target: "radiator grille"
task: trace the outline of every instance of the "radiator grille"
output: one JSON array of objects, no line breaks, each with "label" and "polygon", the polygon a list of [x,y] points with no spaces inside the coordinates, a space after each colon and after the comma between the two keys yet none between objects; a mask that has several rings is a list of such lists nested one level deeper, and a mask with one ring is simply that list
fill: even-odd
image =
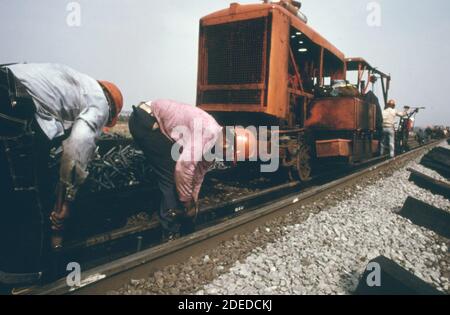
[{"label": "radiator grille", "polygon": [[259,90],[216,90],[212,91],[205,91],[203,94],[203,104],[238,104],[253,105],[261,103],[261,91]]},{"label": "radiator grille", "polygon": [[267,18],[256,19],[218,25],[209,26],[205,28],[207,58],[208,62],[207,84],[212,85],[262,83],[263,77],[264,36]]}]

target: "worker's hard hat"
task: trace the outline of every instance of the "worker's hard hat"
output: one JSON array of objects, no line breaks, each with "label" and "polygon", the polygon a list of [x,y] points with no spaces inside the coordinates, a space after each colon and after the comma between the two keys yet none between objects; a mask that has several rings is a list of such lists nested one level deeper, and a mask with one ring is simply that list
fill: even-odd
[{"label": "worker's hard hat", "polygon": [[114,84],[110,82],[106,81],[98,81],[101,86],[106,93],[107,93],[109,97],[109,101],[113,103],[109,105],[112,107],[110,117],[108,122],[107,127],[114,127],[116,124],[118,120],[119,115],[123,107],[123,96],[119,88]]},{"label": "worker's hard hat", "polygon": [[235,127],[235,133],[236,155],[239,161],[247,161],[253,159],[257,157],[258,151],[258,144],[257,135],[250,130],[240,127]]}]

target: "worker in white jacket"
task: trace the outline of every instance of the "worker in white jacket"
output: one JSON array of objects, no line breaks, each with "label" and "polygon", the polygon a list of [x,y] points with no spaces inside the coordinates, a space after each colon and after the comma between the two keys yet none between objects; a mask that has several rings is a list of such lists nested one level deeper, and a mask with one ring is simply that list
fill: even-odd
[{"label": "worker in white jacket", "polygon": [[[0,67],[0,85],[2,98],[0,104],[0,133],[16,136],[23,134],[33,134],[34,140],[40,147],[51,148],[48,144],[57,140],[63,140],[62,145],[63,150],[59,175],[59,182],[54,209],[49,211],[43,210],[42,216],[50,216],[51,226],[54,231],[63,231],[64,223],[69,216],[71,203],[74,201],[79,188],[87,176],[87,166],[96,148],[96,140],[106,125],[110,127],[116,124],[120,112],[123,106],[123,98],[119,89],[112,83],[105,81],[98,81],[88,76],[63,65],[53,64],[17,64],[8,66]],[[33,189],[26,184],[13,182],[13,191]],[[29,99],[29,108],[24,108],[24,99]],[[46,188],[41,185],[39,194]],[[48,158],[49,151],[42,159]],[[35,170],[27,174],[31,177]],[[29,152],[30,156],[37,152]],[[55,248],[61,245],[55,243]],[[12,175],[15,179],[19,177]]]},{"label": "worker in white jacket", "polygon": [[395,124],[398,117],[403,117],[408,114],[405,112],[400,112],[396,110],[396,100],[389,100],[388,104],[383,112],[383,139],[381,149],[381,155],[384,155],[389,150],[390,157],[393,158],[395,157]]}]

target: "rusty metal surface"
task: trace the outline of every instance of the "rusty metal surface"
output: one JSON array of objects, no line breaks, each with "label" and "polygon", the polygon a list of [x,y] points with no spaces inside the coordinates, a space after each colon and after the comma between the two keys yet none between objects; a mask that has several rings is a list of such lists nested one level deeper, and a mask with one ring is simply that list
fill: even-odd
[{"label": "rusty metal surface", "polygon": [[231,4],[229,8],[213,13],[202,18],[201,21],[202,25],[210,25],[246,19],[250,17],[265,16],[276,11],[288,17],[294,27],[305,34],[306,36],[310,38],[318,45],[323,47],[330,52],[338,57],[344,62],[345,58],[344,54],[321,35],[312,28],[303,22],[296,16],[282,6],[276,3],[266,4],[263,3],[259,4],[251,4],[245,5],[235,4]]},{"label": "rusty metal surface", "polygon": [[382,76],[382,77],[386,77],[390,78],[390,75],[386,74],[383,72],[374,67],[368,62],[363,58],[359,57],[352,57],[350,58],[346,58],[347,70],[350,71],[355,71],[359,70],[360,65],[366,68],[371,71],[372,71]]},{"label": "rusty metal surface", "polygon": [[[362,94],[366,94],[368,92],[370,85],[369,83],[374,83],[375,81],[371,81],[375,78],[376,81],[380,79],[382,87],[383,98],[386,106],[388,101],[391,78],[391,76],[370,65],[364,58],[358,57],[352,58],[346,58],[346,65],[347,71],[358,71],[358,77],[357,88]],[[368,76],[367,80],[363,85],[363,77],[366,72]]]},{"label": "rusty metal surface", "polygon": [[[323,153],[317,156],[351,156],[353,161],[360,161],[372,157],[379,152],[379,143],[377,133],[377,105],[364,102],[363,97],[368,90],[369,84],[364,84],[363,75],[368,74],[368,82],[374,83],[381,76],[385,102],[388,96],[390,77],[372,66],[362,58],[345,59],[344,54],[337,49],[284,6],[276,3],[268,3],[244,5],[233,3],[229,8],[211,14],[201,19],[200,25],[198,87],[197,106],[219,117],[229,117],[233,115],[244,126],[263,124],[273,118],[275,125],[280,125],[284,129],[306,129],[312,137],[308,141],[313,147],[316,140],[346,139],[351,141],[351,145],[343,145],[336,141],[335,146],[328,148],[322,143]],[[358,70],[358,87],[348,85],[346,90],[328,86],[336,80],[346,80],[348,71]],[[235,123],[233,119],[221,120],[221,122]],[[326,136],[317,136],[318,133],[329,132]],[[339,92],[338,97],[331,97],[335,91]],[[281,147],[281,156],[285,155]]]},{"label": "rusty metal surface", "polygon": [[[268,17],[266,16],[216,25],[204,26],[201,31],[200,48],[199,74],[198,99],[199,103],[207,106],[213,104],[216,110],[227,108],[231,111],[238,110],[243,112],[243,107],[252,107],[249,111],[258,111],[258,107],[264,103],[266,97],[265,84],[267,56],[267,29],[269,24]],[[229,109],[229,104],[236,105]]]},{"label": "rusty metal surface", "polygon": [[318,99],[313,102],[310,109],[311,116],[306,122],[306,127],[309,128],[335,130],[376,130],[376,109],[375,105],[366,103],[359,98],[353,97],[337,97],[335,98],[328,98]]},{"label": "rusty metal surface", "polygon": [[352,154],[352,141],[344,139],[335,139],[331,140],[324,140],[316,142],[316,150],[318,158],[337,157],[350,157]]},{"label": "rusty metal surface", "polygon": [[269,76],[267,82],[268,83],[267,90],[268,91],[266,112],[271,115],[276,117],[287,118],[290,110],[287,90],[289,77],[288,68],[289,49],[290,45],[287,39],[289,38],[290,26],[289,20],[286,15],[279,11],[275,11],[272,15],[272,30],[270,52]]},{"label": "rusty metal surface", "polygon": [[[234,112],[261,113],[287,121],[290,128],[303,127],[306,105],[313,97],[314,81],[323,85],[325,75],[335,79],[345,79],[345,62],[344,55],[319,34],[279,4],[260,4],[246,5],[232,4],[229,8],[204,17],[200,22],[199,59],[197,105],[208,112]],[[300,107],[292,112],[292,107]],[[294,80],[298,84],[289,84]]]}]

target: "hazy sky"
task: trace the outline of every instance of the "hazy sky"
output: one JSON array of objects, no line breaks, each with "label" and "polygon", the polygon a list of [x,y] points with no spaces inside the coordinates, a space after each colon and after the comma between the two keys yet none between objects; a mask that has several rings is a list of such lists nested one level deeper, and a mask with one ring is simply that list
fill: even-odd
[{"label": "hazy sky", "polygon": [[[17,62],[53,62],[62,63],[100,79],[106,79],[117,83],[123,91],[128,107],[144,99],[169,98],[195,104],[197,67],[198,22],[201,17],[219,9],[227,7],[232,0],[79,0],[81,11],[81,27],[70,27],[67,23],[67,5],[73,1],[61,0],[0,0],[0,63]],[[391,95],[402,105],[427,106],[427,110],[419,118],[419,124],[450,124],[450,109],[446,79],[450,69],[450,17],[450,0],[415,1],[403,0],[385,0],[375,1],[381,5],[381,27],[370,27],[367,22],[369,0],[303,0],[303,10],[309,18],[310,24],[348,56],[363,56],[373,64],[393,76]],[[239,3],[252,3],[259,2],[243,0]]]}]

